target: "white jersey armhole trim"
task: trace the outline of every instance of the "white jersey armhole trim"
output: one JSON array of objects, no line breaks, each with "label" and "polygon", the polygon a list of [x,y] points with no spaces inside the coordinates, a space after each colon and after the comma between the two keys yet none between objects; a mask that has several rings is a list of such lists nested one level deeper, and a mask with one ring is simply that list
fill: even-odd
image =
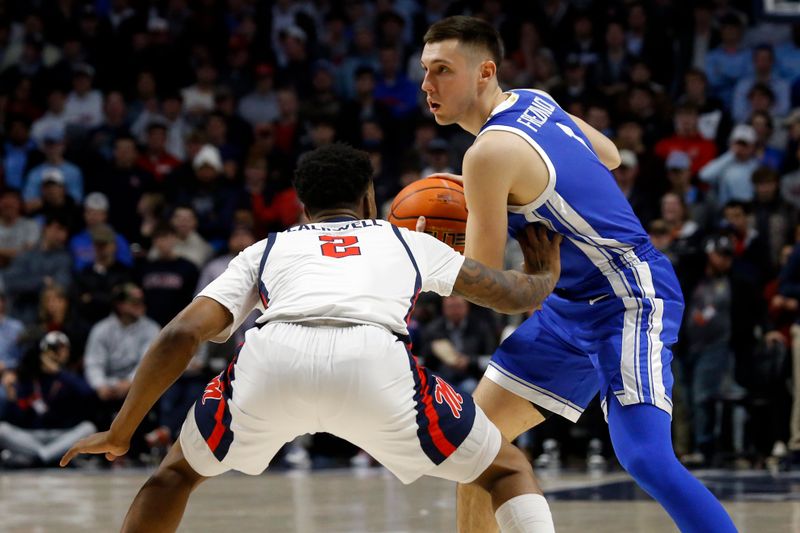
[{"label": "white jersey armhole trim", "polygon": [[535,150],[543,160],[548,170],[548,182],[544,191],[538,197],[528,204],[522,205],[507,205],[508,212],[524,214],[536,209],[549,200],[555,190],[556,182],[556,171],[554,165],[545,151],[534,139],[522,131],[512,127],[500,125],[493,125],[484,129],[479,133],[478,137],[488,131],[502,131],[515,134],[527,141]]}]

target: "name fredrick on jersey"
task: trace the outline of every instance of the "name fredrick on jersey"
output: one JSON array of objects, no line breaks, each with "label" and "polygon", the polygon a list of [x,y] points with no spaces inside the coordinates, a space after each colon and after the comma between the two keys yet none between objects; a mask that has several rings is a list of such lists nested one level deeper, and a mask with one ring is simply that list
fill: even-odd
[{"label": "name fredrick on jersey", "polygon": [[345,231],[351,229],[359,229],[384,225],[380,221],[373,219],[368,220],[360,220],[347,223],[340,226],[334,226],[314,224],[303,224],[284,230],[287,232],[295,232],[305,230],[313,230],[331,232]]},{"label": "name fredrick on jersey", "polygon": [[542,99],[537,95],[524,112],[517,118],[516,122],[520,123],[535,132],[545,123],[555,110],[555,106]]}]

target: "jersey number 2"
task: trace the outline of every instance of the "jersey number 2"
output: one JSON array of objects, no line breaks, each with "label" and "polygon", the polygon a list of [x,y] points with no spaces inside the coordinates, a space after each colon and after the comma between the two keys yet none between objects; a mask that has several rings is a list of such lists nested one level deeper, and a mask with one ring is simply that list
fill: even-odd
[{"label": "jersey number 2", "polygon": [[335,258],[340,258],[357,255],[361,255],[360,247],[355,246],[358,242],[358,238],[354,236],[342,236],[340,237],[325,235],[318,237],[323,243],[321,246],[322,255]]}]

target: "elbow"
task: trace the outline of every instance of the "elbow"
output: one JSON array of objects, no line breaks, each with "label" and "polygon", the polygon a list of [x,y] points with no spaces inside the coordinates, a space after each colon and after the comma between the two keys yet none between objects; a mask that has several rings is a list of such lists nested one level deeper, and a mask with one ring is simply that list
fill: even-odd
[{"label": "elbow", "polygon": [[201,343],[202,339],[198,330],[190,325],[180,320],[176,317],[163,328],[160,335],[161,340],[173,346],[186,346],[191,347],[192,351]]},{"label": "elbow", "polygon": [[616,147],[612,145],[606,157],[606,165],[609,170],[613,170],[617,168],[621,165],[621,156],[619,151]]}]

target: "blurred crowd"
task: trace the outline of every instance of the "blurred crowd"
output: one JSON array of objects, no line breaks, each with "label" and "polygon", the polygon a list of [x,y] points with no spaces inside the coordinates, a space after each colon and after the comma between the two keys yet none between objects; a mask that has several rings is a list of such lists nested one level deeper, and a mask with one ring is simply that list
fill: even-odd
[{"label": "blurred crowd", "polygon": [[[682,338],[675,350],[675,447],[688,464],[789,464],[800,462],[800,26],[762,20],[751,1],[721,0],[691,2],[559,0],[516,2],[497,0],[95,0],[11,0],[0,5],[0,438],[0,466],[50,465],[77,438],[107,426],[124,399],[141,356],[160,329],[245,246],[298,222],[303,210],[290,183],[294,164],[305,151],[336,141],[347,142],[370,153],[379,205],[384,207],[402,187],[433,172],[457,172],[472,138],[457,127],[437,127],[424,104],[419,63],[422,36],[430,24],[451,14],[473,14],[495,25],[505,40],[506,56],[498,70],[503,88],[531,87],[548,91],[564,107],[616,141],[623,162],[613,175],[658,248],[671,257],[687,301]],[[524,317],[500,317],[454,297],[419,301],[412,325],[416,354],[467,392],[472,391],[497,343]],[[203,346],[179,381],[165,394],[134,441],[133,458],[168,445],[175,438],[187,408],[232,355],[237,338],[224,345]],[[522,440],[546,467],[569,455],[589,453],[589,464],[603,465],[609,453],[601,411],[595,409],[575,427],[554,421]],[[306,447],[293,446],[286,456],[291,464],[364,457],[336,441],[320,437]],[[509,265],[519,259],[511,243]]]}]

